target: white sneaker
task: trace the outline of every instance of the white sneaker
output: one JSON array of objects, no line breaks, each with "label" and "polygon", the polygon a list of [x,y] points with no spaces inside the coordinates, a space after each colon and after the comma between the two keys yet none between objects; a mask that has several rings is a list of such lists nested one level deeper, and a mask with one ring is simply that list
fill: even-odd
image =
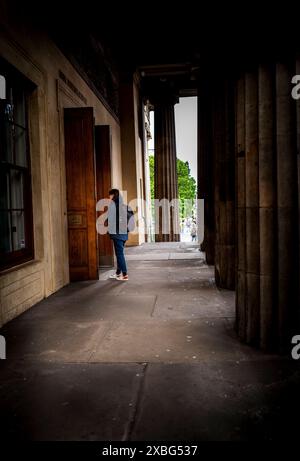
[{"label": "white sneaker", "polygon": [[125,275],[125,276],[122,274],[118,275],[116,278],[116,280],[121,281],[128,281],[129,279],[128,275]]},{"label": "white sneaker", "polygon": [[112,279],[116,279],[121,275],[119,274],[114,273],[114,274],[109,275],[109,278]]}]

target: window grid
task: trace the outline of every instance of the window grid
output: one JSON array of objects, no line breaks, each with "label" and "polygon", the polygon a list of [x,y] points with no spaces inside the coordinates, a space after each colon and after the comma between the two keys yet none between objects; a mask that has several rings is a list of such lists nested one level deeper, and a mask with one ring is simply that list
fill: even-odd
[{"label": "window grid", "polygon": [[[1,195],[7,189],[5,194],[1,199],[0,210],[1,222],[1,238],[3,242],[0,249],[0,270],[15,266],[33,258],[33,236],[32,213],[31,180],[29,150],[27,109],[27,98],[26,89],[20,85],[20,80],[16,81],[7,77],[7,99],[1,102],[0,111],[0,134],[1,138],[0,149],[0,160],[1,176],[7,184],[1,187]],[[19,123],[21,117],[23,123]],[[6,73],[2,71],[3,76]]]}]

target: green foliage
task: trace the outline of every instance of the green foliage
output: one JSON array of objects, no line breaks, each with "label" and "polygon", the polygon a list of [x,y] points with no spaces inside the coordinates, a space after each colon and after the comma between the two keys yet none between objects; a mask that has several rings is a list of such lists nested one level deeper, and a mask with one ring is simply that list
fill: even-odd
[{"label": "green foliage", "polygon": [[[178,190],[179,198],[181,202],[180,211],[180,217],[182,218],[193,215],[194,208],[195,204],[196,194],[196,182],[195,178],[191,176],[190,171],[189,164],[187,161],[185,162],[177,158],[177,166],[178,186]],[[151,199],[154,200],[154,156],[149,156],[150,179]]]},{"label": "green foliage", "polygon": [[196,195],[196,183],[195,179],[191,176],[190,171],[189,164],[187,161],[185,162],[177,158],[177,166],[178,186],[179,198],[183,200],[186,199],[195,199]]},{"label": "green foliage", "polygon": [[150,182],[151,200],[155,199],[154,198],[154,156],[152,155],[150,156],[149,157],[149,162],[150,178]]}]

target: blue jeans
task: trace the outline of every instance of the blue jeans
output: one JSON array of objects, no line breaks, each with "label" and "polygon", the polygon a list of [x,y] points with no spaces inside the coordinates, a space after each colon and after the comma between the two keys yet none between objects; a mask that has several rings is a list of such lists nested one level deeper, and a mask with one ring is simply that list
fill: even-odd
[{"label": "blue jeans", "polygon": [[127,273],[127,269],[126,262],[124,254],[125,241],[120,239],[112,239],[113,241],[116,256],[117,262],[117,273],[121,273],[125,274]]}]

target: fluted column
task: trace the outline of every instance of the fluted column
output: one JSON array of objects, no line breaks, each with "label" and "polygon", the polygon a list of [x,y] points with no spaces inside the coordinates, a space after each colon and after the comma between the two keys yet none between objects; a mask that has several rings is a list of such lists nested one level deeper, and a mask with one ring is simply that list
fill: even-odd
[{"label": "fluted column", "polygon": [[[154,105],[155,116],[154,120],[155,154],[155,176],[154,180],[155,188],[155,199],[161,200],[166,199],[170,202],[178,197],[177,163],[176,150],[175,123],[174,104],[178,101],[173,97],[162,97]],[[169,229],[169,233],[163,233],[162,224],[162,219],[163,213],[161,208],[159,214],[160,216],[159,231],[156,235],[156,241],[180,241],[179,216],[178,207],[176,206],[168,211],[170,224]]]},{"label": "fluted column", "polygon": [[276,99],[277,121],[276,125],[277,133],[276,137],[277,149],[277,218],[278,240],[278,325],[280,346],[283,350],[291,340],[291,335],[295,334],[295,322],[297,318],[297,308],[295,304],[298,293],[298,273],[299,269],[298,250],[298,215],[297,163],[296,128],[296,105],[291,95],[291,79],[295,72],[295,66],[279,62],[276,67]]},{"label": "fluted column", "polygon": [[215,226],[216,230],[215,237],[215,276],[217,285],[223,288],[234,289],[235,283],[235,184],[234,172],[235,170],[234,159],[235,155],[234,136],[234,97],[233,86],[227,81],[222,84],[214,91],[213,114],[213,134],[215,166]]},{"label": "fluted column", "polygon": [[[297,123],[297,160],[298,180],[298,261],[300,261],[300,99],[296,100]],[[297,324],[300,324],[300,271],[298,266],[298,315]],[[296,74],[300,76],[300,56],[298,55],[296,62]]]},{"label": "fluted column", "polygon": [[246,334],[248,343],[254,344],[258,344],[259,336],[259,313],[260,299],[259,276],[260,252],[259,225],[259,186],[258,153],[258,78],[257,71],[247,72],[245,78],[245,194],[246,216],[246,299],[247,325]]},{"label": "fluted column", "polygon": [[275,125],[274,116],[275,107],[274,98],[274,66],[268,65],[262,65],[259,67],[258,80],[258,106],[259,116],[258,120],[259,134],[259,160],[258,164],[259,176],[259,239],[260,259],[259,263],[260,285],[260,347],[264,349],[271,349],[277,339],[276,324],[276,288],[277,284],[276,269],[276,148],[274,140]]},{"label": "fluted column", "polygon": [[[297,150],[296,105],[291,95],[291,82],[295,66],[283,63],[261,65],[250,72],[245,72],[245,86],[242,77],[237,82],[236,127],[237,177],[238,213],[237,228],[238,241],[237,250],[237,295],[236,299],[237,329],[240,338],[263,349],[281,351],[287,350],[290,346],[291,337],[299,330],[300,324],[298,300],[299,292],[299,228],[298,205],[299,189],[297,167]],[[245,161],[243,161],[243,142],[245,138]],[[298,125],[300,121],[299,111],[298,116]]]},{"label": "fluted column", "polygon": [[198,95],[198,199],[204,199],[204,241],[201,248],[205,253],[207,264],[213,265],[215,261],[215,227],[214,204],[214,180],[213,151],[212,144],[213,140],[212,135],[212,101],[210,80],[208,78],[199,80]]},{"label": "fluted column", "polygon": [[236,215],[237,213],[236,222],[236,268],[237,272],[236,277],[236,323],[238,335],[242,341],[246,341],[246,327],[247,323],[246,312],[246,227],[246,212],[245,189],[245,76],[243,75],[238,78],[236,89],[236,107],[235,111],[236,123]]}]

